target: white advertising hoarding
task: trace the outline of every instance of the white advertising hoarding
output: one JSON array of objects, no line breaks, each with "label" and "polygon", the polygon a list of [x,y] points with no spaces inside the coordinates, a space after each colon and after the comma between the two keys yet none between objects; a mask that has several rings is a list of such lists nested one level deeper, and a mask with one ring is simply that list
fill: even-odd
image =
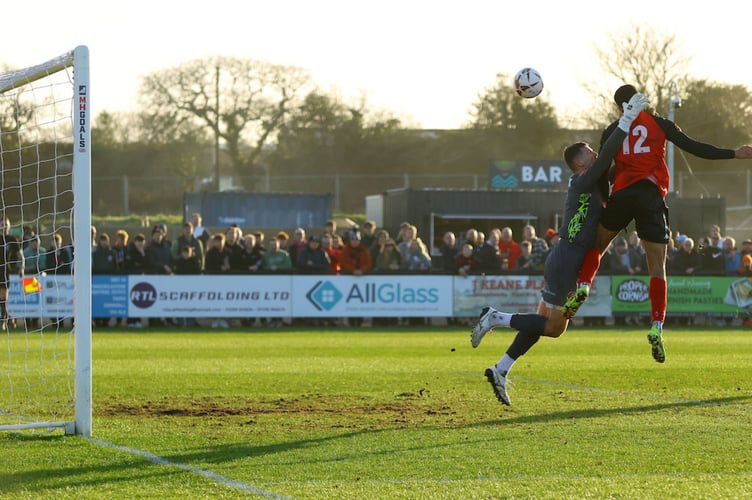
[{"label": "white advertising hoarding", "polygon": [[128,305],[128,317],[263,317],[272,316],[287,317],[292,315],[291,303],[293,275],[275,276],[261,276],[231,275],[217,276],[207,275],[191,276],[133,275],[129,277]]},{"label": "white advertising hoarding", "polygon": [[[272,317],[476,317],[483,306],[489,305],[508,312],[536,313],[543,281],[543,276],[490,276],[402,275],[337,276],[333,275],[212,275],[186,276],[132,275],[93,276],[92,293],[92,311],[94,317],[216,317],[237,318]],[[12,315],[19,317],[30,316],[63,317],[72,316],[73,291],[70,276],[40,277],[42,292],[25,294],[17,277],[11,283],[10,311]],[[610,277],[597,277],[588,300],[578,312],[578,317],[611,316]]]},{"label": "white advertising hoarding", "polygon": [[452,315],[452,276],[433,275],[376,275],[354,276],[299,276],[294,278],[293,312],[296,317],[417,317],[430,316],[447,317]]},{"label": "white advertising hoarding", "polygon": [[535,313],[540,299],[540,291],[543,285],[543,276],[510,275],[506,276],[457,276],[454,281],[454,317],[477,317],[482,307],[490,306],[506,312],[525,313]]},{"label": "white advertising hoarding", "polygon": [[39,290],[25,294],[20,276],[14,275],[10,276],[8,306],[8,311],[11,317],[24,318],[36,318],[45,317],[54,318],[73,317],[73,301],[74,297],[72,277],[68,275],[26,275],[27,278],[36,277]]}]

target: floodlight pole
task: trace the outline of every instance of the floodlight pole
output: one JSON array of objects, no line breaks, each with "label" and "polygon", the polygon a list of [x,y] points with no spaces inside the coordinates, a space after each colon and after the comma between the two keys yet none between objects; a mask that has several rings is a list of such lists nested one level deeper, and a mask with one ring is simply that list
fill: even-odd
[{"label": "floodlight pole", "polygon": [[220,108],[219,110],[220,102],[219,94],[220,74],[220,68],[218,64],[215,69],[216,70],[215,77],[215,109],[216,115],[215,119],[214,142],[214,188],[216,192],[219,192],[221,187],[220,178],[219,153],[219,137],[220,115]]},{"label": "floodlight pole", "polygon": [[[674,112],[675,108],[681,107],[681,99],[679,95],[678,85],[672,80],[669,85],[668,111],[667,116],[668,120],[674,122]],[[673,143],[669,141],[667,145],[667,152],[666,152],[669,181],[668,192],[675,192],[674,173],[674,147]]]}]

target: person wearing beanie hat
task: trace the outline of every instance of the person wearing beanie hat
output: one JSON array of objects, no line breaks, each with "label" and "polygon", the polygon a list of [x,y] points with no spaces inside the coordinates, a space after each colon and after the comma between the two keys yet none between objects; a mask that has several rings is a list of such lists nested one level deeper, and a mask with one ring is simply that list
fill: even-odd
[{"label": "person wearing beanie hat", "polygon": [[306,244],[300,251],[297,257],[298,262],[296,267],[300,273],[317,274],[327,274],[330,264],[330,259],[327,253],[321,244],[321,238],[317,235],[311,235],[308,239]]},{"label": "person wearing beanie hat", "polygon": [[372,266],[372,261],[369,249],[365,248],[360,239],[360,233],[356,230],[351,230],[348,236],[348,241],[344,246],[340,258],[341,269],[344,273],[358,275],[362,275],[368,273]]},{"label": "person wearing beanie hat", "polygon": [[[348,241],[343,247],[340,256],[340,265],[342,273],[360,276],[366,274],[371,270],[373,264],[370,250],[362,243],[359,232],[356,227],[350,231]],[[364,318],[353,317],[349,319],[350,326],[360,326]]]}]

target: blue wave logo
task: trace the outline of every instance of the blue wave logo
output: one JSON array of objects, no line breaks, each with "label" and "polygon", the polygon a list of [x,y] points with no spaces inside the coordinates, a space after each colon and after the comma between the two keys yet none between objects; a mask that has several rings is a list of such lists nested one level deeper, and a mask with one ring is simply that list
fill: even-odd
[{"label": "blue wave logo", "polygon": [[501,175],[494,175],[491,180],[491,187],[494,188],[514,189],[519,187],[519,180],[513,175],[509,175],[505,176]]},{"label": "blue wave logo", "polygon": [[343,296],[343,294],[329,281],[319,281],[307,292],[306,297],[317,310],[322,311],[329,311],[339,303]]}]

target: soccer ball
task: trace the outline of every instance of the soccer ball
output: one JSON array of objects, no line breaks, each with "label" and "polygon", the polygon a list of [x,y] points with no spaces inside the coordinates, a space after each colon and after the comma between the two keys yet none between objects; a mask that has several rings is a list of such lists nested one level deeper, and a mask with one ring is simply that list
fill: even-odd
[{"label": "soccer ball", "polygon": [[543,82],[541,76],[535,69],[529,68],[523,68],[515,74],[514,83],[514,89],[518,95],[524,98],[533,98],[538,96],[543,90]]}]

